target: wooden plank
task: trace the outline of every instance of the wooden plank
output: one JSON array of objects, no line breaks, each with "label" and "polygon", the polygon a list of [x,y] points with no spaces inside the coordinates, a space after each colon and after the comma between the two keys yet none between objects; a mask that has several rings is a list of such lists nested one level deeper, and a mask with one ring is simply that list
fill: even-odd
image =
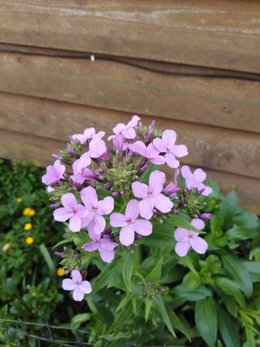
[{"label": "wooden plank", "polygon": [[24,56],[12,53],[8,54],[0,53],[0,91],[39,97],[128,112],[137,113],[193,122],[256,132],[260,132],[259,112],[260,108],[260,82],[254,82],[235,80],[192,78],[156,74],[149,71],[143,71],[133,67],[114,62],[100,61],[93,62],[81,60],[74,60],[62,58],[46,57]]},{"label": "wooden plank", "polygon": [[[0,157],[14,159],[27,160],[39,166],[45,166],[53,162],[50,153],[57,152],[65,147],[65,143],[64,142],[47,138],[6,131],[4,130],[0,130]],[[260,203],[259,199],[260,193],[260,187],[259,180],[249,178],[241,176],[236,176],[219,172],[206,170],[210,177],[216,178],[221,188],[226,192],[234,186],[238,186],[238,192],[243,206],[259,214],[260,214]]]},{"label": "wooden plank", "polygon": [[[59,102],[6,94],[0,94],[0,128],[12,131],[20,132],[55,139],[66,140],[68,136],[74,133],[82,132],[86,127],[93,126],[100,130],[104,129],[110,133],[114,125],[119,122],[127,123],[131,116],[130,114],[119,112],[114,112],[107,110]],[[195,124],[180,121],[161,118],[155,118],[158,127],[165,129],[169,128],[177,130],[178,136],[178,143],[183,143],[187,144],[190,154],[185,160],[188,164],[205,167],[209,169],[228,172],[243,176],[260,178],[260,136],[257,134]],[[152,118],[142,115],[142,119],[145,124],[149,124]]]},{"label": "wooden plank", "polygon": [[260,30],[260,3],[256,0],[243,1],[239,0],[225,1],[203,0],[199,2],[194,0],[180,1],[134,0],[130,1],[120,0],[107,2],[94,0],[72,2],[68,0],[0,0],[0,42],[55,48],[77,51],[99,53],[152,60],[253,72],[260,72],[260,46],[259,42]]}]

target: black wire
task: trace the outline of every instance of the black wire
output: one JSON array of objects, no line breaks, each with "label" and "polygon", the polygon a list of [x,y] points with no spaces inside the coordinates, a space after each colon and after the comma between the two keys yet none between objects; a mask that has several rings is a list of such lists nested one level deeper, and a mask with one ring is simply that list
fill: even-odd
[{"label": "black wire", "polygon": [[134,67],[142,70],[149,71],[155,73],[167,75],[171,75],[185,77],[199,77],[204,78],[235,79],[247,81],[253,81],[260,82],[260,76],[256,74],[244,75],[237,71],[231,72],[214,73],[188,72],[183,72],[172,70],[166,70],[157,68],[149,67],[144,65],[118,58],[99,55],[100,54],[79,55],[64,53],[55,54],[53,53],[29,52],[22,51],[18,50],[10,50],[6,49],[2,50],[0,48],[0,52],[9,53],[14,53],[23,55],[36,56],[50,57],[71,59],[78,60],[90,60],[93,55],[94,61],[98,60],[115,62],[126,65]]}]

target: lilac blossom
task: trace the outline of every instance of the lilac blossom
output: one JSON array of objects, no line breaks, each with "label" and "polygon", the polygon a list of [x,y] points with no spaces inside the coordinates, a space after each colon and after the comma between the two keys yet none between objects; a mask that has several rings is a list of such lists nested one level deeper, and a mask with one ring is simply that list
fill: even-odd
[{"label": "lilac blossom", "polygon": [[162,156],[161,156],[159,152],[151,142],[147,147],[142,141],[136,141],[136,142],[130,145],[129,144],[129,149],[133,152],[138,154],[144,157],[151,162],[156,165],[161,165],[165,163],[165,158]]},{"label": "lilac blossom", "polygon": [[61,198],[61,200],[63,207],[56,209],[53,213],[54,218],[56,221],[63,222],[67,221],[69,218],[69,229],[73,232],[77,232],[81,230],[82,226],[82,219],[87,216],[88,212],[88,211],[83,205],[79,204],[78,203],[75,197],[72,193],[65,193]]},{"label": "lilac blossom", "polygon": [[56,183],[62,179],[64,179],[64,174],[66,169],[64,165],[61,164],[60,160],[56,160],[53,165],[53,166],[51,165],[47,166],[47,172],[42,178],[42,182],[46,185],[52,185]]},{"label": "lilac blossom", "polygon": [[133,244],[135,236],[135,232],[142,236],[149,236],[152,232],[152,223],[149,221],[141,219],[138,219],[139,213],[139,208],[138,210],[139,202],[133,199],[128,202],[124,215],[120,213],[115,213],[111,214],[110,218],[110,222],[111,226],[116,227],[121,227],[120,236],[119,234],[119,239],[122,244],[126,246]]},{"label": "lilac blossom", "polygon": [[206,186],[203,182],[206,178],[206,174],[203,170],[199,168],[194,171],[193,173],[187,165],[186,165],[181,168],[181,173],[185,180],[187,189],[190,190],[194,188],[197,188],[200,193],[204,196],[207,196],[212,193],[212,188],[208,186]]},{"label": "lilac blossom", "polygon": [[130,121],[125,125],[124,123],[118,123],[113,129],[113,131],[115,135],[110,136],[109,139],[109,140],[114,138],[119,135],[123,135],[125,139],[133,139],[136,137],[136,133],[135,128],[138,124],[141,118],[136,115],[134,115]]},{"label": "lilac blossom", "polygon": [[77,160],[72,165],[73,173],[74,174],[70,176],[74,184],[76,184],[75,183],[80,185],[84,183],[87,180],[92,180],[96,178],[96,176],[94,172],[88,168],[86,167],[82,167],[81,163]]},{"label": "lilac blossom", "polygon": [[166,178],[164,173],[158,170],[154,170],[151,174],[149,178],[149,185],[142,183],[137,181],[132,184],[132,188],[134,196],[138,198],[143,199],[139,203],[139,212],[142,217],[146,219],[150,219],[152,217],[154,208],[158,209],[161,213],[167,213],[171,211],[173,204],[171,200],[167,197],[161,193],[163,189],[163,185],[165,182]]},{"label": "lilac blossom", "polygon": [[72,270],[71,275],[72,279],[64,279],[62,282],[62,287],[64,290],[73,291],[73,299],[76,301],[82,301],[84,297],[85,294],[88,294],[92,292],[92,288],[90,282],[85,280],[86,281],[82,281],[82,277],[81,273],[77,270]]},{"label": "lilac blossom", "polygon": [[172,130],[165,130],[162,135],[162,138],[156,138],[152,141],[157,150],[165,155],[165,161],[171,168],[175,168],[179,167],[179,161],[175,158],[178,157],[183,157],[187,155],[188,154],[187,147],[184,145],[175,145],[175,142],[177,138],[176,132]]},{"label": "lilac blossom", "polygon": [[81,198],[88,212],[88,214],[82,223],[82,227],[87,227],[89,231],[97,234],[101,234],[104,231],[106,224],[105,218],[103,216],[111,213],[114,207],[114,200],[111,196],[106,197],[102,200],[98,201],[97,193],[95,189],[89,186],[89,187],[85,188],[80,192]]},{"label": "lilac blossom", "polygon": [[83,249],[88,252],[92,252],[98,250],[99,253],[101,258],[104,262],[109,263],[114,259],[115,254],[115,250],[113,250],[117,247],[117,243],[111,241],[108,235],[105,234],[101,236],[101,234],[97,235],[97,234],[90,231],[89,232],[89,236],[92,240],[92,241],[83,245]]},{"label": "lilac blossom", "polygon": [[174,175],[173,181],[172,181],[164,188],[163,192],[167,193],[170,197],[177,195],[175,194],[181,189],[178,187],[178,183],[177,179],[180,171],[179,169],[176,169]]},{"label": "lilac blossom", "polygon": [[[174,237],[177,242],[175,248],[176,253],[180,256],[186,256],[190,248],[191,248],[196,252],[200,254],[204,254],[207,250],[208,246],[207,242],[199,236],[199,234],[190,230],[185,229],[181,228],[177,228],[174,233]],[[194,219],[191,221],[191,225],[192,225],[199,230],[202,230],[205,226],[204,222],[202,220],[198,219]]]},{"label": "lilac blossom", "polygon": [[84,130],[83,134],[75,134],[71,136],[72,140],[76,140],[80,142],[82,144],[86,143],[87,141],[88,140],[92,139],[96,137],[101,138],[105,135],[105,132],[101,131],[97,133],[96,132],[95,128],[91,127]]}]

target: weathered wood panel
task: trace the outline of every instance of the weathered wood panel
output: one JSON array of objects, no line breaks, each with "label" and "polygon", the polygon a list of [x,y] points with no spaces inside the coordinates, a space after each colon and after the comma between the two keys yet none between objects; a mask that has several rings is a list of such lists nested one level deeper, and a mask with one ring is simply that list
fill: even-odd
[{"label": "weathered wood panel", "polygon": [[[126,113],[109,111],[101,109],[80,106],[78,105],[5,94],[0,94],[0,128],[4,129],[53,139],[66,140],[68,136],[74,133],[81,132],[88,126],[94,126],[98,129],[105,129],[109,134],[114,125],[119,121],[127,123],[131,115]],[[198,124],[190,124],[186,122],[156,118],[157,125],[163,129],[172,128],[178,132],[178,142],[188,144],[190,155],[183,161],[189,164],[219,171],[223,171],[249,177],[260,178],[260,136],[256,134],[252,134],[239,131],[233,131],[221,128],[205,126]],[[148,124],[153,119],[150,117],[142,117],[143,121]]]},{"label": "weathered wood panel", "polygon": [[260,109],[260,83],[247,81],[215,79],[191,78],[176,76],[161,75],[139,69],[114,62],[98,61],[94,62],[51,57],[24,56],[12,53],[8,54],[0,53],[0,91],[58,100],[133,113],[137,113],[193,122],[230,128],[241,129],[260,133],[259,113]]},{"label": "weathered wood panel", "polygon": [[[30,135],[3,130],[0,130],[0,157],[3,157],[13,159],[22,159],[27,160],[39,166],[45,166],[53,162],[50,153],[57,152],[65,147],[65,142],[43,137],[34,136]],[[233,187],[237,188],[241,202],[244,206],[257,213],[260,214],[260,202],[259,198],[260,194],[260,187],[259,180],[249,178],[241,176],[236,176],[216,171],[208,170],[207,169],[208,177],[216,179],[223,190],[227,192]]]},{"label": "weathered wood panel", "polygon": [[107,2],[94,0],[79,1],[61,0],[0,0],[0,42],[20,44],[87,52],[100,53],[122,56],[202,66],[206,66],[253,72],[260,72],[259,54],[260,50],[260,4],[257,0],[240,1],[242,0],[224,1],[204,0],[200,1],[190,0],[161,1],[153,0],[111,1]]}]

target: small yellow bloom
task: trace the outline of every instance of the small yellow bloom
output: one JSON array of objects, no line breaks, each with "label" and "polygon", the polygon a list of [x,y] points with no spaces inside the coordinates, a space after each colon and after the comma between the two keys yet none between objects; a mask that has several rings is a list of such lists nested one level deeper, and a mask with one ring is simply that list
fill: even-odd
[{"label": "small yellow bloom", "polygon": [[26,207],[23,211],[23,215],[26,216],[34,216],[36,212],[35,211],[35,210],[29,207]]},{"label": "small yellow bloom", "polygon": [[33,244],[34,240],[34,238],[32,237],[28,237],[25,239],[25,243],[28,245],[29,245]]},{"label": "small yellow bloom", "polygon": [[23,199],[20,197],[19,196],[16,200],[17,203],[22,203]]},{"label": "small yellow bloom", "polygon": [[32,228],[32,224],[30,223],[26,223],[24,226],[24,230],[27,231],[31,230]]},{"label": "small yellow bloom", "polygon": [[57,276],[62,277],[64,275],[65,271],[65,269],[60,267],[61,268],[58,268],[56,272]]},{"label": "small yellow bloom", "polygon": [[2,251],[5,252],[7,252],[8,249],[12,247],[12,244],[10,242],[6,243],[2,248]]}]

